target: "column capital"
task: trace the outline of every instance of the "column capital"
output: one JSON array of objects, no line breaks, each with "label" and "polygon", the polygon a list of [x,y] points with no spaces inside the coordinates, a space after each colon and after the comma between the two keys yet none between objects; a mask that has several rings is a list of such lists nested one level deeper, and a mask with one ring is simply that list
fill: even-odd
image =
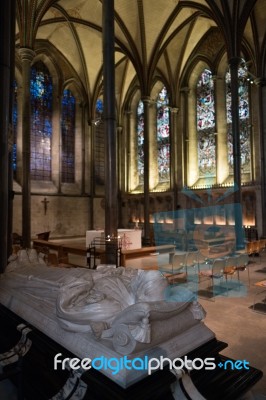
[{"label": "column capital", "polygon": [[35,57],[35,53],[32,49],[28,48],[24,48],[22,47],[18,50],[22,61],[25,61],[32,62],[33,58]]},{"label": "column capital", "polygon": [[190,89],[187,85],[187,87],[182,87],[180,90],[180,92],[187,93],[191,92],[190,91]]},{"label": "column capital", "polygon": [[212,77],[213,81],[223,80],[223,77],[222,77],[218,75],[213,75]]},{"label": "column capital", "polygon": [[261,78],[256,78],[254,81],[254,83],[258,86],[262,87],[266,86],[266,78],[264,77],[259,77]]},{"label": "column capital", "polygon": [[145,96],[140,99],[144,102],[143,103],[149,104],[149,106],[152,102],[151,98],[149,97],[151,96]]},{"label": "column capital", "polygon": [[118,133],[121,134],[123,129],[123,126],[118,125],[116,128]]},{"label": "column capital", "polygon": [[169,107],[172,114],[178,114],[178,113],[180,109],[179,107]]},{"label": "column capital", "polygon": [[228,64],[230,67],[231,68],[238,68],[238,67],[242,62],[243,64],[243,59],[239,57],[233,57],[228,60]]},{"label": "column capital", "polygon": [[132,114],[132,110],[130,109],[126,109],[124,112],[125,115],[131,115]]}]

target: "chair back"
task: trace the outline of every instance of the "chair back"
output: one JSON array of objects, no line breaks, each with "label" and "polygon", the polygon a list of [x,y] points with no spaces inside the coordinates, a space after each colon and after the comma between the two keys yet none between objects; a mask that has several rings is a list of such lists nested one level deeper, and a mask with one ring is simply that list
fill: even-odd
[{"label": "chair back", "polygon": [[213,277],[221,278],[224,274],[225,267],[226,263],[226,260],[221,258],[222,259],[218,258],[213,261],[212,269],[212,273]]},{"label": "chair back", "polygon": [[247,254],[252,255],[254,252],[254,242],[247,242],[246,244],[246,248]]},{"label": "chair back", "polygon": [[260,251],[265,251],[266,247],[266,239],[260,239],[259,241]]},{"label": "chair back", "polygon": [[249,261],[249,257],[247,253],[242,253],[244,254],[239,254],[236,261],[237,261],[237,265],[236,263],[237,268],[243,267],[244,268],[248,265]]},{"label": "chair back", "polygon": [[230,256],[226,258],[225,263],[224,273],[227,274],[231,274],[231,275],[235,272],[237,265],[237,260],[238,256]]},{"label": "chair back", "polygon": [[188,251],[186,255],[186,267],[194,267],[198,266],[199,260],[199,251]]},{"label": "chair back", "polygon": [[183,269],[185,267],[186,263],[186,253],[182,253],[180,254],[174,254],[172,261],[173,272],[174,271],[178,271],[176,270]]}]

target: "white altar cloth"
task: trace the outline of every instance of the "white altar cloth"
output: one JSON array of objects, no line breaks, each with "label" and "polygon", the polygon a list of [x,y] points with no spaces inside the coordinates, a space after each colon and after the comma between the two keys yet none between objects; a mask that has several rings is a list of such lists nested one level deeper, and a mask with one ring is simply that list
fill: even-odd
[{"label": "white altar cloth", "polygon": [[[119,236],[121,242],[121,246],[123,250],[134,249],[138,249],[142,247],[141,238],[142,231],[139,229],[118,229],[118,238]],[[86,247],[88,248],[91,244],[95,238],[100,238],[104,239],[105,238],[105,234],[103,230],[89,230],[87,231],[86,232]]]}]

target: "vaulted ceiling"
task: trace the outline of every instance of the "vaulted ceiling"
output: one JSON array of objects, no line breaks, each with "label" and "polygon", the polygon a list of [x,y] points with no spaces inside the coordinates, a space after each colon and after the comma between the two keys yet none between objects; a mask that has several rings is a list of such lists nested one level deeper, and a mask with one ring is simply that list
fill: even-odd
[{"label": "vaulted ceiling", "polygon": [[[176,102],[178,89],[192,65],[200,58],[211,60],[214,68],[219,59],[226,54],[228,58],[240,56],[244,51],[253,64],[256,74],[262,74],[265,61],[266,0],[114,0],[115,14],[115,34],[116,96],[118,106],[123,104],[130,95],[133,86],[138,86],[142,95],[149,95],[156,79],[162,79],[172,91],[172,103]],[[28,47],[39,52],[43,50],[54,55],[54,59],[64,59],[72,75],[78,79],[92,106],[100,92],[102,77],[102,0],[17,0],[16,47]]]}]

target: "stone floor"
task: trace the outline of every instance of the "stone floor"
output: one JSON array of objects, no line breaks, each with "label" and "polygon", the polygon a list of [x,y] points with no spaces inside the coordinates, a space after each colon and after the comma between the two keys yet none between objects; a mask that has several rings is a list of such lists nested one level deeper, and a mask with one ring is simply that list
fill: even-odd
[{"label": "stone floor", "polygon": [[219,296],[214,299],[209,300],[202,298],[198,299],[207,312],[205,323],[216,335],[219,340],[228,343],[228,348],[221,353],[235,359],[246,360],[254,367],[263,371],[264,375],[262,379],[254,386],[252,392],[257,395],[262,395],[266,397],[266,314],[255,312],[250,308],[253,304],[262,302],[266,297],[266,285],[263,293],[261,293],[263,288],[257,287],[255,283],[266,279],[266,254],[263,254],[261,258],[257,257],[249,259],[254,262],[249,264],[250,278],[250,285],[249,287],[246,270],[240,273],[240,278],[246,287],[246,293],[239,295],[236,291],[230,295]]}]

